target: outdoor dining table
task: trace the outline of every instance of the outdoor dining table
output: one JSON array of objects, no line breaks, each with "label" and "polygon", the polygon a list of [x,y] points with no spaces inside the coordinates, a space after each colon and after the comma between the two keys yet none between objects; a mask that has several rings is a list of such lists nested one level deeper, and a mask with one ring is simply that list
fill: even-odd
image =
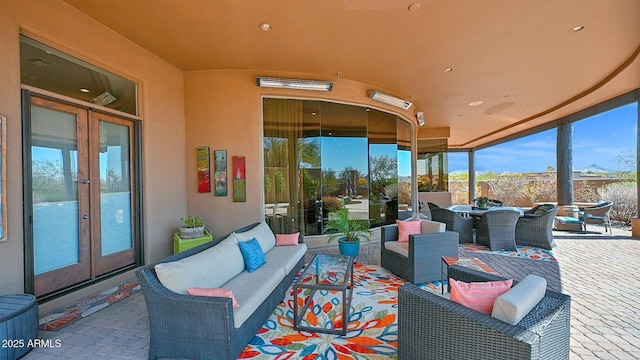
[{"label": "outdoor dining table", "polygon": [[460,214],[464,217],[480,217],[484,214],[489,211],[496,210],[511,210],[518,211],[522,217],[524,214],[524,210],[520,208],[516,207],[501,206],[493,207],[485,209],[480,209],[476,207],[469,205],[453,205],[448,207],[448,209],[456,212]]}]

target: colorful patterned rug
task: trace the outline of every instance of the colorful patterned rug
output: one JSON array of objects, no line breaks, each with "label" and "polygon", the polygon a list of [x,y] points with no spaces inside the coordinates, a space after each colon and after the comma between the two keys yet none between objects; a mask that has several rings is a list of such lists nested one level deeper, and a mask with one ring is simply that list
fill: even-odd
[{"label": "colorful patterned rug", "polygon": [[39,324],[40,330],[51,331],[56,331],[67,325],[92,314],[128,297],[142,288],[136,283],[125,283],[121,285],[107,290],[98,295],[89,297],[70,307],[59,310],[40,319]]},{"label": "colorful patterned rug", "polygon": [[559,261],[553,255],[552,251],[535,247],[527,246],[517,246],[517,251],[490,251],[488,247],[480,245],[474,244],[462,244],[463,250],[470,252],[480,252],[512,257],[523,258],[534,260],[549,261],[555,262]]},{"label": "colorful patterned rug", "polygon": [[[290,359],[318,360],[341,359],[397,359],[397,314],[398,288],[406,282],[378,266],[357,264],[354,267],[354,281],[356,285],[353,296],[347,334],[343,336],[293,330],[293,294],[291,288],[283,303],[279,305],[247,347],[241,354],[239,358],[260,360],[273,359],[279,360]],[[306,319],[309,325],[316,326],[321,325],[342,327],[341,302],[336,297],[340,294],[319,290],[314,297],[310,309],[310,314]]]}]

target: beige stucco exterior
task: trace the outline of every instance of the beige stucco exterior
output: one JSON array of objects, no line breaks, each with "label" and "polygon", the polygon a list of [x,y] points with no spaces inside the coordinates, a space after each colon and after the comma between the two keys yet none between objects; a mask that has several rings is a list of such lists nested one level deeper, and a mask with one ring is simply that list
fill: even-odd
[{"label": "beige stucco exterior", "polygon": [[[59,0],[10,0],[0,2],[0,13],[3,19],[0,24],[0,113],[7,116],[7,193],[8,241],[0,243],[0,294],[24,292],[24,254],[22,192],[22,162],[19,36],[21,32],[79,58],[139,83],[140,116],[142,120],[143,160],[144,262],[154,262],[170,254],[172,250],[172,235],[179,223],[179,219],[187,214],[196,214],[204,217],[212,234],[218,236],[239,227],[263,219],[262,162],[262,97],[269,96],[321,99],[369,106],[395,113],[408,121],[414,117],[412,110],[399,112],[373,101],[366,96],[367,84],[340,79],[340,87],[329,93],[266,89],[256,87],[256,76],[278,76],[305,77],[306,74],[276,73],[248,70],[220,70],[183,72]],[[213,193],[197,193],[196,150],[197,146],[208,146],[213,150],[227,150],[229,159],[235,155],[245,155],[247,167],[247,202],[234,203],[231,196],[215,197]]]},{"label": "beige stucco exterior", "polygon": [[149,261],[157,260],[171,252],[171,233],[176,225],[176,221],[187,212],[185,162],[185,129],[183,72],[168,64],[147,51],[128,41],[64,3],[59,1],[11,1],[0,1],[0,11],[3,19],[0,24],[0,112],[7,116],[7,193],[8,241],[0,243],[0,294],[24,292],[24,276],[22,190],[22,163],[19,35],[21,31],[52,46],[135,81],[140,85],[140,107],[143,120],[143,136],[144,206],[145,258]]}]

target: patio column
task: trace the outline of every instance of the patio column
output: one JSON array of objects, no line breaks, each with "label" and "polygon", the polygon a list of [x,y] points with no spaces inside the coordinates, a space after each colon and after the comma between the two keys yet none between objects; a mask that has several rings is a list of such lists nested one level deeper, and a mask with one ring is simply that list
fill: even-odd
[{"label": "patio column", "polygon": [[[636,177],[637,191],[637,195],[640,195],[640,166],[638,166],[638,159],[640,159],[640,99],[637,102],[637,117],[636,138],[637,147],[636,162]],[[640,218],[640,196],[637,196],[636,218]],[[640,90],[636,94],[636,98],[640,97]]]},{"label": "patio column", "polygon": [[558,205],[573,205],[573,182],[572,159],[572,137],[573,129],[571,123],[561,123],[557,129],[557,197]]},{"label": "patio column", "polygon": [[469,191],[469,204],[473,204],[476,197],[476,183],[475,160],[475,153],[474,149],[469,151],[468,159]]}]

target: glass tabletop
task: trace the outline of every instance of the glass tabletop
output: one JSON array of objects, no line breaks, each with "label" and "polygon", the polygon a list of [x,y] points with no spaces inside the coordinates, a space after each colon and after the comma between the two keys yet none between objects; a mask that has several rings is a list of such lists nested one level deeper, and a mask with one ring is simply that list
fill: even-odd
[{"label": "glass tabletop", "polygon": [[298,286],[308,286],[319,285],[324,286],[347,287],[352,270],[353,258],[348,256],[321,254],[317,254],[310,262],[297,283]]}]

